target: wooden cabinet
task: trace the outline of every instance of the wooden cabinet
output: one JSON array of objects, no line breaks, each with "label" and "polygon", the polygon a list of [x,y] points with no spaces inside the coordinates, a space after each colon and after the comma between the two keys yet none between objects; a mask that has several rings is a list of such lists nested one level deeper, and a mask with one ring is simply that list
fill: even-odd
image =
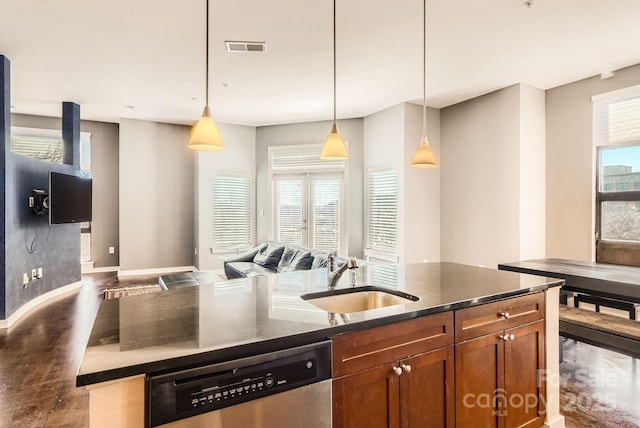
[{"label": "wooden cabinet", "polygon": [[542,426],[544,422],[545,401],[544,386],[538,379],[539,370],[545,369],[544,350],[544,293],[539,293],[455,311],[456,331],[455,360],[456,388],[456,422],[458,427],[497,427],[501,428]]},{"label": "wooden cabinet", "polygon": [[333,338],[333,427],[338,428],[396,428],[455,427],[494,428],[541,427],[544,422],[545,386],[538,378],[539,371],[545,368],[544,331],[544,293],[537,293],[424,317],[367,330],[342,334]]},{"label": "wooden cabinet", "polygon": [[454,427],[453,372],[453,314],[449,312],[424,317],[391,325],[341,335],[334,338],[333,426],[346,428],[405,427]]}]

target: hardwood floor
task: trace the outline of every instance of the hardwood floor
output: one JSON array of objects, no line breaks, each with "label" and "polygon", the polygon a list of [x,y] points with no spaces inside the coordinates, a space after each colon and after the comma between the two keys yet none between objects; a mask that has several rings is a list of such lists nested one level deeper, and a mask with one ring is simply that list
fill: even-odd
[{"label": "hardwood floor", "polygon": [[567,428],[640,428],[640,360],[569,339],[563,339],[564,359],[560,366],[561,382],[561,413],[565,416]]},{"label": "hardwood floor", "polygon": [[29,314],[8,330],[0,330],[0,427],[88,427],[88,393],[86,389],[75,387],[75,378],[102,295],[101,291],[105,288],[142,284],[157,283],[157,277],[138,277],[119,281],[114,273],[87,275],[83,277],[83,286],[79,292],[51,303]]},{"label": "hardwood floor", "polygon": [[[88,394],[85,388],[75,388],[75,377],[104,288],[157,283],[157,277],[138,277],[119,280],[114,273],[83,275],[83,288],[77,293],[57,300],[29,314],[8,330],[0,330],[0,427],[88,427]],[[561,388],[561,408],[568,428],[591,427],[640,428],[640,369],[638,360],[571,340],[564,340],[564,362],[559,365],[563,381]]]}]

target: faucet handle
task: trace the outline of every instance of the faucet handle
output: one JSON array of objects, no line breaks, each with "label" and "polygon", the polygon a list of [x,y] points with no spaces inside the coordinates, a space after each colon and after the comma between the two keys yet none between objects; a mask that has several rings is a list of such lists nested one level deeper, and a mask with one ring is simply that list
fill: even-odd
[{"label": "faucet handle", "polygon": [[330,252],[327,257],[327,268],[329,273],[332,273],[335,269],[336,268],[335,263],[336,256],[335,252]]}]

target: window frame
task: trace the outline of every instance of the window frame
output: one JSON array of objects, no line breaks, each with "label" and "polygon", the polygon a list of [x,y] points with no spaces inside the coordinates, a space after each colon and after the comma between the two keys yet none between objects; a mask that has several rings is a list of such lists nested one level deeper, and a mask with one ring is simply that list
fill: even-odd
[{"label": "window frame", "polygon": [[[322,176],[339,176],[340,184],[340,210],[339,253],[346,253],[348,249],[349,228],[348,221],[348,199],[346,194],[348,187],[348,162],[341,160],[321,160],[320,156],[323,146],[320,142],[310,144],[296,144],[276,145],[267,147],[269,191],[268,199],[269,209],[269,225],[268,236],[271,241],[275,239],[276,218],[275,201],[276,194],[275,183],[279,178],[302,176],[304,187],[303,192],[305,200],[303,209],[306,213],[306,225],[307,233],[313,226],[309,222],[312,218],[312,208],[309,203],[311,196],[311,181]],[[279,155],[287,157],[296,157],[295,151],[300,150],[300,161],[291,160],[286,162],[273,161]]]},{"label": "window frame", "polygon": [[[633,110],[623,111],[620,116],[611,117],[611,110],[609,106],[632,99],[640,99],[640,85],[592,97],[593,105],[593,143],[595,150],[595,161],[594,232],[595,258],[596,262],[629,265],[640,265],[640,241],[603,239],[603,207],[606,202],[640,202],[640,190],[603,190],[603,152],[607,150],[640,146],[640,138],[638,134],[638,122],[635,115],[637,107]],[[620,128],[621,123],[625,123],[625,128]],[[628,130],[628,134],[624,134]]]},{"label": "window frame", "polygon": [[633,190],[607,191],[601,190],[601,184],[603,168],[602,161],[602,152],[605,150],[629,147],[640,147],[640,141],[632,141],[623,143],[604,145],[596,146],[596,192],[595,202],[596,200],[595,226],[596,246],[601,241],[627,242],[640,244],[640,241],[628,241],[608,240],[602,239],[602,208],[604,202],[640,202],[640,190]]}]

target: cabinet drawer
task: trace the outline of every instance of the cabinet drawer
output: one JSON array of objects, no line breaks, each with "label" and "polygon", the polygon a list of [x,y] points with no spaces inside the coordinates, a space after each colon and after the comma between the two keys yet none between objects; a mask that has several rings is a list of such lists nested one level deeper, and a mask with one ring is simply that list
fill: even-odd
[{"label": "cabinet drawer", "polygon": [[453,312],[446,312],[361,331],[342,334],[332,338],[333,344],[333,378],[339,377],[410,356],[436,349],[452,344],[454,339],[453,328]]},{"label": "cabinet drawer", "polygon": [[516,326],[536,321],[544,318],[544,292],[524,296],[476,306],[455,311],[455,342],[460,342]]}]

